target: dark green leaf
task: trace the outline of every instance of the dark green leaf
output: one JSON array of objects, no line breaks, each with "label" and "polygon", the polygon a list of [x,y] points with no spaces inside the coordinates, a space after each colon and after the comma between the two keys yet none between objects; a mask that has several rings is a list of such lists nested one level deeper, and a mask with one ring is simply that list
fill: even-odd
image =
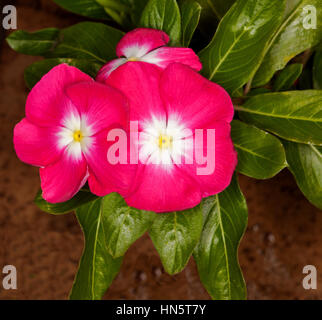
[{"label": "dark green leaf", "polygon": [[179,8],[177,2],[174,0],[149,0],[142,14],[141,21],[141,26],[144,27],[158,29],[162,30],[168,34],[170,38],[170,44],[174,44],[178,45],[181,41],[181,20]]},{"label": "dark green leaf", "polygon": [[109,16],[115,21],[127,29],[132,29],[140,24],[140,19],[143,11],[148,1],[149,0],[96,0],[104,9],[108,16]]},{"label": "dark green leaf", "polygon": [[20,53],[37,56],[43,55],[54,47],[58,39],[59,33],[59,29],[53,28],[49,28],[30,33],[20,30],[14,32],[9,35],[6,40],[10,47],[14,50]]},{"label": "dark green leaf", "polygon": [[39,55],[49,58],[72,58],[76,59],[89,60],[99,64],[103,64],[117,56],[115,50],[118,42],[123,37],[124,33],[118,30],[101,23],[87,22],[82,22],[62,30],[54,29],[44,29],[33,33],[29,33],[22,31],[18,31],[11,34],[7,39],[10,46],[15,50],[26,54]]},{"label": "dark green leaf", "polygon": [[309,143],[322,145],[322,90],[307,90],[305,91],[293,91],[260,95],[251,98],[241,107],[236,107],[242,120],[265,130],[272,132],[281,137],[287,140],[304,143]]},{"label": "dark green leaf", "polygon": [[202,221],[203,217],[200,205],[195,208],[183,211],[158,214],[149,232],[151,238],[159,254],[166,272],[173,274],[177,273],[183,270],[187,263],[199,239],[202,229]]},{"label": "dark green leaf", "polygon": [[80,262],[79,267],[70,296],[70,299],[85,300],[92,300],[101,299],[103,295],[108,288],[119,271],[122,262],[122,258],[113,259],[108,253],[106,242],[106,231],[103,223],[104,217],[101,208],[101,198],[93,202],[83,206],[76,211],[77,218],[82,228],[85,239],[85,245],[82,257]]},{"label": "dark green leaf", "polygon": [[36,205],[43,211],[56,215],[58,215],[70,212],[74,210],[83,205],[98,199],[98,197],[97,196],[92,194],[89,190],[85,189],[81,189],[73,198],[65,202],[61,203],[50,203],[43,199],[41,190],[39,190],[36,196],[35,201]]},{"label": "dark green leaf", "polygon": [[[208,43],[211,39],[213,35],[213,34],[217,28],[219,21],[219,20],[213,11],[209,6],[207,3],[207,0],[198,0],[198,2],[201,6],[201,10],[200,19],[198,26],[198,31],[200,32],[199,36],[202,35],[204,39],[198,38],[199,41],[203,41],[199,44],[201,45],[201,49],[204,45],[204,43]],[[181,0],[181,3],[185,1],[186,0]]]},{"label": "dark green leaf", "polygon": [[94,78],[102,65],[94,62],[82,59],[64,58],[55,58],[51,59],[47,59],[34,63],[26,68],[24,75],[27,86],[30,90],[41,78],[41,77],[51,70],[53,67],[62,63],[66,63],[69,65],[74,66],[78,68],[89,75]]},{"label": "dark green leaf", "polygon": [[194,255],[197,265],[200,278],[203,284],[212,298],[219,300],[238,300],[246,298],[246,289],[244,280],[239,266],[237,253],[239,244],[247,225],[247,209],[246,202],[239,188],[236,175],[234,176],[231,185],[224,191],[218,195],[212,196],[203,200],[204,225],[200,241],[195,251]]},{"label": "dark green leaf", "polygon": [[133,25],[136,26],[140,25],[140,21],[142,13],[148,1],[149,0],[132,0],[131,18],[132,18]]},{"label": "dark green leaf", "polygon": [[247,96],[252,97],[250,96],[255,96],[261,94],[270,93],[271,91],[271,90],[267,88],[261,87],[262,88],[257,88],[253,89],[249,92]]},{"label": "dark green leaf", "polygon": [[311,145],[301,144],[285,141],[283,141],[290,170],[293,174],[296,180],[299,187],[308,200],[313,204],[322,210],[322,147]]},{"label": "dark green leaf", "polygon": [[181,11],[182,33],[182,44],[184,47],[188,47],[192,38],[193,35],[198,25],[199,20],[200,18],[201,6],[194,0],[185,0],[187,1],[183,1],[180,7]]},{"label": "dark green leaf", "polygon": [[211,12],[218,20],[222,20],[221,19],[236,1],[237,0],[198,0],[198,1],[202,7],[203,11]]},{"label": "dark green leaf", "polygon": [[282,143],[275,137],[266,132],[237,120],[233,120],[232,125],[231,135],[235,148],[238,153],[238,160],[237,171],[248,176],[258,179],[267,179],[272,177],[275,175],[286,166],[285,154]]},{"label": "dark green leaf", "polygon": [[129,0],[96,0],[99,4],[103,6],[107,14],[112,17],[115,21],[121,25],[126,25],[128,22],[128,16],[130,12],[131,8],[131,1]]},{"label": "dark green leaf", "polygon": [[301,64],[292,64],[288,66],[278,75],[278,76],[275,82],[274,83],[274,91],[282,91],[290,89],[294,83],[299,77],[301,74],[303,69],[303,65]]},{"label": "dark green leaf", "polygon": [[314,88],[317,89],[322,89],[322,51],[318,51],[315,55],[314,59],[313,74],[313,78]]},{"label": "dark green leaf", "polygon": [[[320,23],[322,20],[322,4],[321,0],[289,0],[287,3],[287,7],[285,12],[283,21],[274,35],[269,44],[267,53],[262,63],[255,76],[253,83],[254,86],[260,86],[268,83],[276,71],[283,69],[288,62],[297,55],[306,50],[318,44],[322,38],[322,27]],[[309,12],[305,12],[304,9],[307,6],[314,6],[317,11],[317,29],[305,29],[303,23],[305,18]]]},{"label": "dark green leaf", "polygon": [[200,57],[203,64],[203,74],[211,80],[222,85],[225,89],[231,93],[238,89],[248,82],[257,69],[273,32],[276,30],[282,17],[285,1],[283,0],[238,0],[221,21],[214,37],[207,47],[200,52]]},{"label": "dark green leaf", "polygon": [[302,72],[301,76],[300,76],[298,84],[298,88],[301,90],[308,90],[313,89],[313,79],[312,68],[308,67],[306,67]]},{"label": "dark green leaf", "polygon": [[134,242],[146,232],[153,222],[156,213],[146,211],[142,211],[128,206],[127,205],[121,196],[116,193],[111,193],[102,199],[102,207],[104,218],[104,229],[106,232],[106,240],[108,252],[115,258],[123,256],[133,242]]},{"label": "dark green leaf", "polygon": [[71,0],[52,0],[63,8],[74,13],[88,17],[96,19],[101,19],[108,20],[109,18],[105,11],[103,7],[96,2],[96,0],[79,0],[75,1]]},{"label": "dark green leaf", "polygon": [[90,60],[100,64],[105,63],[116,56],[115,47],[124,34],[118,30],[100,23],[88,22],[82,22],[62,30],[60,34],[60,40],[53,51],[49,52],[45,57],[52,58],[70,58]]}]

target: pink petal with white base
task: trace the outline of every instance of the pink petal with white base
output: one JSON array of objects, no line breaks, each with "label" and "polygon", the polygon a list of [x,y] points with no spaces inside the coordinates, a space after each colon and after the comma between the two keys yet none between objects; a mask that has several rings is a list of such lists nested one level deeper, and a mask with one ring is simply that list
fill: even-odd
[{"label": "pink petal with white base", "polygon": [[127,62],[127,59],[123,58],[118,58],[120,59],[115,59],[109,62],[102,67],[99,71],[96,77],[96,81],[103,83],[104,83],[107,77],[116,69],[123,64]]},{"label": "pink petal with white base", "polygon": [[169,212],[191,208],[199,204],[201,200],[201,194],[198,183],[192,178],[187,175],[176,166],[162,167],[158,165],[151,164],[149,165],[139,165],[139,171],[131,194],[125,197],[126,204],[142,210],[146,210],[158,212]]},{"label": "pink petal with white base", "polygon": [[163,103],[160,97],[159,88],[159,83],[161,74],[161,70],[154,65],[142,62],[129,62],[114,71],[106,81],[106,83],[120,90],[126,95],[130,102],[130,121],[141,120],[148,120],[154,117],[165,117],[165,111]]},{"label": "pink petal with white base", "polygon": [[[219,193],[229,186],[234,171],[237,164],[237,154],[233,147],[233,143],[230,136],[230,124],[223,122],[218,122],[211,125],[212,127],[204,128],[203,135],[203,141],[202,145],[195,145],[193,161],[193,164],[182,163],[179,167],[187,174],[199,183],[200,188],[202,192],[202,197],[207,197]],[[215,131],[214,157],[211,157],[211,148],[207,147],[207,129],[214,129]],[[207,163],[203,164],[197,163],[196,158],[196,152],[201,152],[204,156],[208,155]],[[199,171],[200,169],[204,170],[204,175]],[[206,171],[205,167],[209,167]]]},{"label": "pink petal with white base", "polygon": [[78,82],[89,81],[93,81],[93,79],[75,67],[69,66],[66,64],[60,64],[52,69],[45,75],[42,78],[33,88],[29,94],[26,103],[26,115],[27,119],[36,124],[46,126],[57,125],[67,112],[73,112],[73,106],[66,100],[64,92],[65,87],[71,84],[74,84]]},{"label": "pink petal with white base", "polygon": [[112,192],[118,192],[121,194],[127,193],[136,172],[137,166],[130,164],[130,153],[128,152],[127,164],[112,164],[107,157],[109,148],[114,143],[107,140],[108,133],[113,127],[104,130],[92,137],[92,142],[90,152],[83,153],[89,166],[89,171],[90,175],[88,179],[90,190],[95,194],[99,196],[103,196]]},{"label": "pink petal with white base", "polygon": [[40,127],[35,125],[29,121],[25,117],[15,126],[14,133],[14,146],[16,153],[20,160],[31,165],[43,167],[59,159],[62,149],[58,147],[57,140],[57,129],[45,127]]},{"label": "pink petal with white base", "polygon": [[208,80],[190,68],[184,65],[178,63],[174,63],[167,68],[162,75],[160,85],[161,95],[165,102],[167,109],[167,113],[177,117],[185,126],[191,129],[200,129],[205,127],[210,123],[221,121],[229,122],[233,119],[234,110],[232,102],[227,92],[220,86]]},{"label": "pink petal with white base", "polygon": [[94,82],[84,82],[69,86],[66,90],[67,95],[78,110],[81,117],[86,123],[89,128],[91,136],[112,125],[117,124],[121,126],[126,127],[128,119],[128,107],[127,100],[123,94],[113,87]]},{"label": "pink petal with white base", "polygon": [[181,63],[186,65],[196,70],[196,71],[200,71],[202,67],[201,63],[198,56],[196,55],[192,49],[188,48],[162,47],[150,52],[141,58],[140,61],[142,61],[150,63],[155,64],[163,69],[165,69],[169,64],[174,63]]},{"label": "pink petal with white base", "polygon": [[51,203],[57,203],[66,201],[73,197],[87,181],[88,173],[86,161],[85,162],[84,156],[77,160],[70,156],[66,149],[63,154],[60,160],[44,168],[40,168],[41,187],[43,192],[42,195],[44,199]]},{"label": "pink petal with white base", "polygon": [[122,57],[123,56],[127,58],[136,57],[141,57],[146,54],[152,50],[165,45],[169,42],[169,38],[166,33],[160,30],[144,28],[139,28],[133,30],[129,32],[121,39],[116,48],[116,52],[118,57]]}]

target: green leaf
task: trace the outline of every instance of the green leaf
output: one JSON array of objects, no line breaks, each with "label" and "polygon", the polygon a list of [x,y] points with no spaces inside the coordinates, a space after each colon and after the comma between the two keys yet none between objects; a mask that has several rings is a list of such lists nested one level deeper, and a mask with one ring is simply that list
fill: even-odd
[{"label": "green leaf", "polygon": [[203,11],[211,12],[218,20],[222,20],[221,19],[235,2],[237,1],[235,0],[198,0],[198,1],[202,7]]},{"label": "green leaf", "polygon": [[7,39],[10,46],[15,50],[22,53],[34,55],[41,55],[48,58],[72,58],[76,59],[89,60],[99,64],[103,64],[117,56],[115,50],[118,42],[123,37],[124,33],[118,30],[101,23],[87,22],[82,22],[62,30],[54,29],[44,29],[33,33],[29,33],[22,31],[18,31],[11,34]]},{"label": "green leaf", "polygon": [[89,75],[94,78],[102,65],[97,63],[82,59],[64,58],[55,58],[51,59],[47,59],[33,63],[25,69],[24,75],[27,86],[30,89],[41,79],[43,75],[50,71],[53,67],[62,63],[66,63],[71,66],[74,66],[78,68]]},{"label": "green leaf", "polygon": [[127,29],[132,29],[136,27],[140,24],[140,19],[143,11],[148,1],[149,0],[96,0],[99,4],[103,6],[106,13],[115,21]]},{"label": "green leaf", "polygon": [[313,89],[313,77],[312,68],[307,66],[302,72],[302,73],[299,79],[298,86],[299,90],[308,90]]},{"label": "green leaf", "polygon": [[9,35],[6,39],[9,46],[14,50],[20,53],[37,56],[37,55],[41,56],[53,48],[58,40],[59,33],[59,29],[53,28],[48,28],[42,30],[31,33],[20,30],[14,32]]},{"label": "green leaf", "polygon": [[42,190],[39,190],[34,201],[35,201],[36,205],[43,211],[56,215],[58,215],[70,212],[78,208],[83,205],[98,199],[98,197],[90,192],[89,190],[83,188],[71,199],[65,202],[61,203],[50,203],[43,199],[42,194]]},{"label": "green leaf", "polygon": [[[96,19],[111,20],[111,18],[118,23],[128,28],[133,28],[133,24],[131,24],[130,15],[134,22],[137,22],[137,16],[139,11],[141,16],[141,14],[145,4],[146,4],[147,0],[79,0],[75,1],[67,0],[53,0],[58,4],[65,9],[78,14],[92,18]],[[139,23],[134,23],[135,26]]]},{"label": "green leaf", "polygon": [[234,107],[239,111],[239,115],[241,119],[258,127],[271,132],[287,140],[303,143],[309,143],[322,145],[322,90],[308,90],[304,91],[293,91],[260,95],[251,98],[241,107]]},{"label": "green leaf", "polygon": [[237,120],[234,120],[231,125],[231,135],[235,148],[238,153],[238,160],[237,171],[248,176],[258,179],[267,179],[274,176],[286,166],[285,154],[282,143],[275,137],[266,132]]},{"label": "green leaf", "polygon": [[132,4],[131,13],[130,11],[132,21],[134,26],[136,26],[140,25],[140,20],[145,7],[148,2],[148,0],[131,0]]},{"label": "green leaf", "polygon": [[197,265],[201,281],[212,298],[218,300],[240,300],[246,298],[246,289],[244,280],[238,262],[238,247],[247,225],[247,209],[246,202],[239,188],[236,175],[234,176],[231,185],[224,191],[217,195],[209,197],[203,200],[204,225],[200,241],[194,253],[194,257]]},{"label": "green leaf", "polygon": [[152,224],[155,217],[155,213],[147,211],[143,211],[127,206],[127,205],[122,197],[116,193],[111,193],[102,199],[102,207],[104,218],[104,229],[106,232],[106,240],[108,252],[115,258],[123,256],[133,242],[134,242],[144,234]]},{"label": "green leaf", "polygon": [[253,89],[249,92],[247,96],[252,97],[250,96],[255,96],[261,94],[270,93],[271,91],[271,90],[267,88],[261,87],[262,88],[257,88]]},{"label": "green leaf", "polygon": [[85,245],[77,274],[70,295],[70,299],[85,300],[90,300],[101,299],[103,295],[108,288],[119,271],[122,261],[122,257],[114,259],[108,253],[106,241],[106,230],[103,223],[104,219],[104,215],[101,206],[101,198],[76,210],[76,215],[78,220],[82,228],[85,239]]},{"label": "green leaf", "polygon": [[128,15],[131,9],[131,2],[128,0],[96,0],[99,4],[103,6],[107,14],[112,17],[115,21],[121,25],[128,23]]},{"label": "green leaf", "polygon": [[170,38],[170,44],[175,45],[180,44],[181,40],[181,20],[179,8],[177,2],[174,0],[149,0],[142,14],[141,21],[141,25],[142,27],[158,29],[162,30],[168,34]]},{"label": "green leaf", "polygon": [[303,69],[303,65],[301,64],[292,64],[288,66],[287,66],[278,76],[274,83],[274,91],[282,91],[290,89],[293,85],[296,80],[298,79],[301,74]]},{"label": "green leaf", "polygon": [[101,23],[87,22],[82,22],[62,30],[60,33],[60,40],[57,44],[54,50],[45,55],[48,58],[67,58],[84,59],[96,62],[102,64],[115,57],[116,55],[115,49],[117,44],[125,33]]},{"label": "green leaf", "polygon": [[221,85],[228,91],[232,93],[247,83],[257,69],[260,61],[265,53],[265,48],[273,33],[277,28],[282,17],[283,9],[285,4],[285,0],[238,0],[221,21],[214,37],[207,47],[200,52],[200,57],[203,64],[203,74],[211,80]]},{"label": "green leaf", "polygon": [[322,51],[318,51],[315,55],[314,59],[313,74],[313,78],[314,88],[317,89],[322,89]]},{"label": "green leaf", "polygon": [[194,249],[198,242],[202,229],[202,221],[203,217],[200,205],[195,208],[183,211],[158,214],[149,232],[149,234],[153,242],[155,247],[159,254],[165,270],[167,273],[172,274],[178,273],[184,269]]},{"label": "green leaf", "polygon": [[321,209],[322,209],[322,147],[311,145],[301,144],[285,141],[283,141],[286,153],[287,160],[290,170],[293,174],[299,187],[308,200],[314,205]]},{"label": "green leaf", "polygon": [[199,22],[201,10],[201,6],[194,0],[185,0],[187,1],[183,1],[180,7],[181,12],[182,34],[182,44],[184,47],[188,47]]},{"label": "green leaf", "polygon": [[[288,0],[283,21],[274,35],[269,44],[267,53],[264,58],[261,65],[256,74],[253,81],[253,86],[260,86],[268,83],[276,71],[283,69],[288,62],[297,55],[304,51],[317,45],[322,40],[322,27],[320,23],[322,20],[322,2],[319,0]],[[305,29],[303,23],[307,13],[303,10],[307,6],[314,6],[317,11],[317,29]]]},{"label": "green leaf", "polygon": [[104,9],[101,5],[100,5],[94,0],[79,0],[75,1],[69,0],[53,0],[54,2],[63,8],[74,13],[88,17],[96,19],[100,19],[109,20],[109,18]]}]

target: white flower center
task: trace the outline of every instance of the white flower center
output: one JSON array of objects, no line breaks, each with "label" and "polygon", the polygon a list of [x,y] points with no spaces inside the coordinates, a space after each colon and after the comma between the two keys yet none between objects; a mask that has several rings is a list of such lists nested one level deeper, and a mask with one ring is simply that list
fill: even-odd
[{"label": "white flower center", "polygon": [[137,57],[130,57],[126,59],[129,61],[138,61],[141,59]]},{"label": "white flower center", "polygon": [[158,144],[160,149],[172,148],[173,144],[173,137],[168,135],[163,135],[162,132],[159,136],[158,140]]},{"label": "white flower center", "polygon": [[76,112],[69,114],[63,121],[61,130],[58,133],[58,145],[61,149],[66,148],[69,154],[75,159],[80,159],[83,153],[87,153],[92,141],[91,134],[91,129],[89,125],[88,125],[84,116],[80,117]]},{"label": "white flower center", "polygon": [[[126,48],[124,48],[124,55],[127,59],[136,58],[134,59],[140,58],[147,54],[149,50],[147,47],[137,44],[138,45],[132,45]],[[129,60],[132,61],[137,61],[135,60]]]},{"label": "white flower center", "polygon": [[144,46],[135,45],[129,47],[124,50],[126,59],[123,60],[126,60],[121,62],[124,63],[127,61],[141,61],[153,64],[158,64],[161,60],[163,60],[158,57],[158,50],[154,49],[150,51]]},{"label": "white flower center", "polygon": [[172,167],[174,163],[178,164],[182,163],[183,158],[191,157],[189,151],[191,151],[193,146],[193,140],[191,130],[185,128],[178,120],[172,119],[167,120],[165,119],[158,119],[154,117],[143,125],[143,130],[140,134],[139,143],[139,154],[140,160],[144,163],[161,164],[168,168]]}]

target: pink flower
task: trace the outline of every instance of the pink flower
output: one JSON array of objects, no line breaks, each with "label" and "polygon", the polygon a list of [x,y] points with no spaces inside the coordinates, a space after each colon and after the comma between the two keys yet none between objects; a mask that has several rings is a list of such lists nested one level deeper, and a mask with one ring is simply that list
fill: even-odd
[{"label": "pink flower", "polygon": [[[206,79],[190,68],[179,63],[170,64],[164,71],[152,64],[130,62],[116,69],[108,78],[106,82],[123,92],[128,98],[130,102],[130,121],[138,121],[138,130],[140,137],[137,143],[140,160],[137,165],[136,174],[127,191],[122,193],[128,205],[140,209],[158,212],[165,212],[188,209],[198,205],[202,198],[219,193],[229,185],[237,162],[237,158],[230,136],[230,123],[233,117],[233,107],[230,97],[222,87]],[[212,155],[213,164],[208,171],[200,173],[201,166],[198,157],[208,154]],[[207,134],[215,128],[215,137],[209,145]],[[186,142],[195,149],[193,154],[185,146]],[[132,167],[128,176],[133,174]]]},{"label": "pink flower", "polygon": [[[106,160],[106,155],[108,144],[106,140],[107,132],[111,127],[121,127],[127,125],[127,103],[125,97],[115,89],[95,82],[87,75],[76,68],[64,64],[55,67],[38,82],[29,94],[26,105],[26,117],[15,126],[14,133],[14,147],[19,158],[26,163],[40,167],[41,185],[44,199],[50,202],[62,202],[71,198],[88,180],[91,191],[96,194],[101,194],[102,180],[104,180],[104,189],[107,193],[115,191],[114,182],[120,181],[114,169]],[[122,191],[122,185],[118,183],[118,189]],[[130,183],[123,179],[123,183]]]},{"label": "pink flower", "polygon": [[188,48],[183,48],[167,47],[166,45],[169,41],[168,35],[162,31],[154,29],[142,28],[138,28],[127,33],[119,42],[116,49],[116,53],[119,58],[111,61],[102,67],[97,76],[96,81],[104,82],[106,79],[115,69],[129,61],[141,61],[154,64],[163,69],[167,67],[170,63],[179,62],[187,65],[198,71],[201,70],[202,66],[197,55],[196,55],[192,49]]}]

